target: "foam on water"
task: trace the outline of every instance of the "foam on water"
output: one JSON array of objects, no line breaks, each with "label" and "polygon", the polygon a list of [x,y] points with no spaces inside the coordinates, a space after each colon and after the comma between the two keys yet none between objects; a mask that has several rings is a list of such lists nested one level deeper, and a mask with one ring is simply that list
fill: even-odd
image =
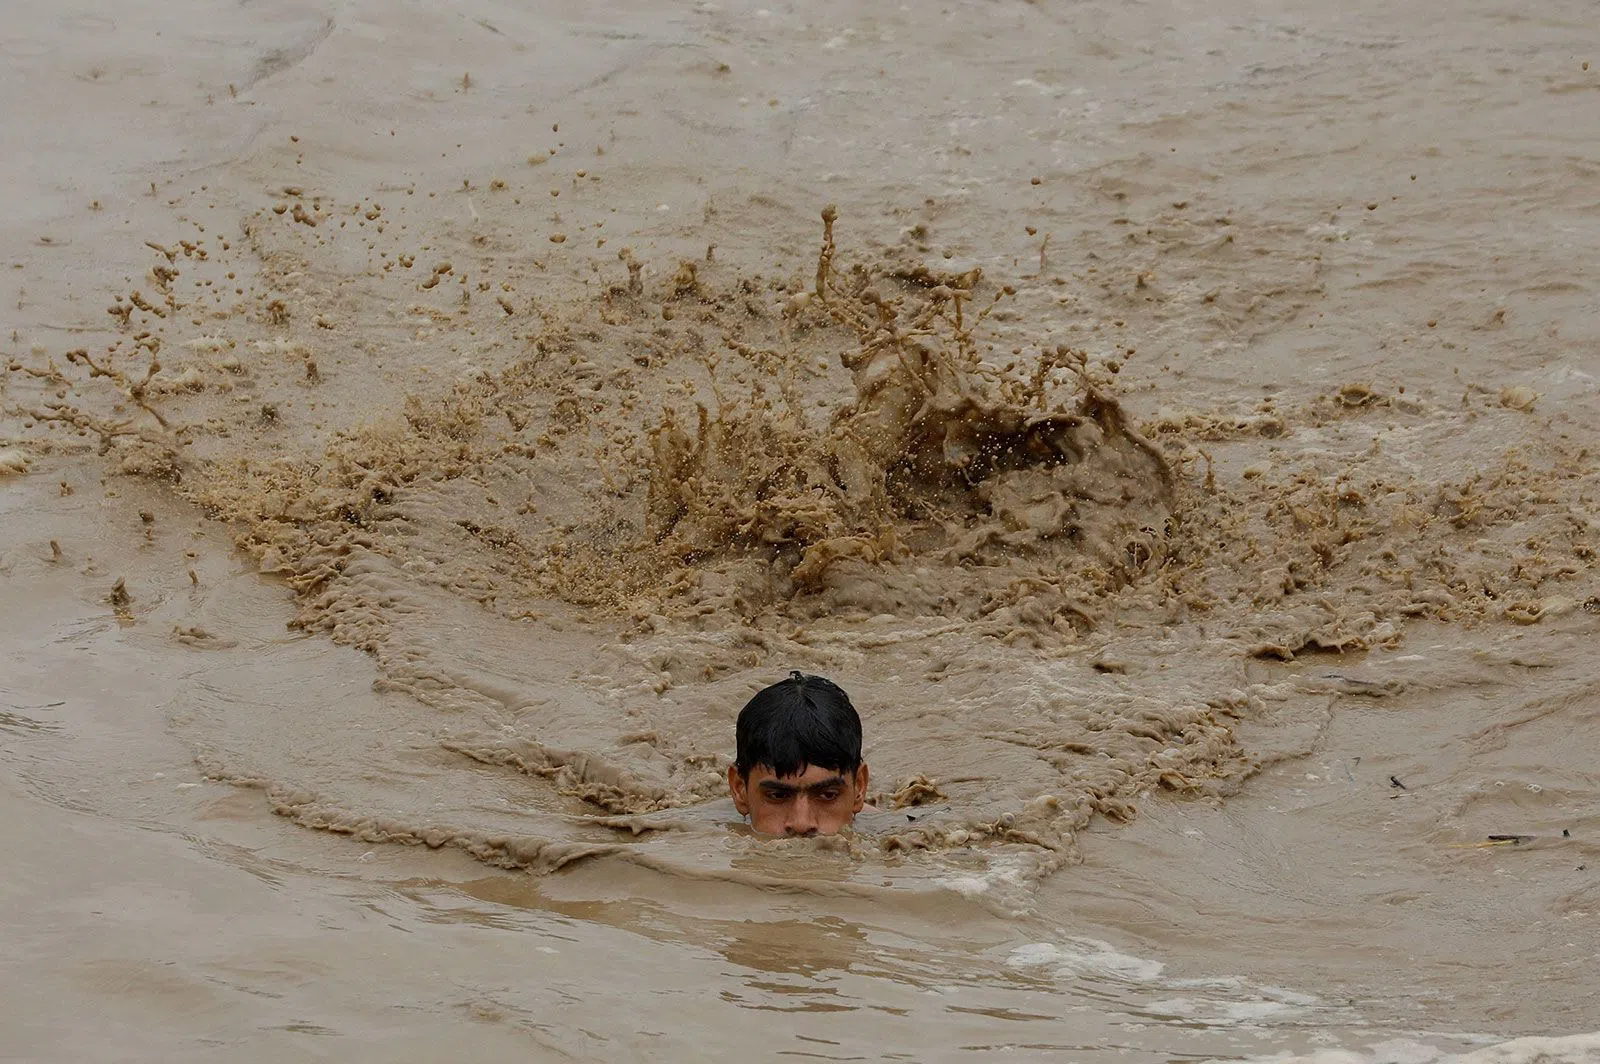
[{"label": "foam on water", "polygon": [[1148,984],[1159,980],[1165,968],[1161,962],[1122,953],[1108,943],[1092,939],[1077,939],[1058,942],[1029,943],[1012,949],[1007,962],[1016,967],[1027,968],[1033,967],[1048,968],[1058,978],[1089,976],[1109,978],[1125,982]]},{"label": "foam on water", "polygon": [[1135,992],[1133,1009],[1142,1016],[1206,1027],[1241,1028],[1351,1020],[1350,1010],[1331,1005],[1312,995],[1278,987],[1255,985],[1241,978],[1180,979],[1167,975],[1167,966],[1160,961],[1127,953],[1106,942],[1086,937],[1071,937],[1031,943],[1012,948],[1006,962],[1015,968],[1047,970],[1054,979],[1101,987],[1119,987]]},{"label": "foam on water", "polygon": [[1408,1039],[1385,1040],[1359,1049],[1324,1049],[1301,1055],[1283,1054],[1244,1058],[1253,1064],[1593,1064],[1600,1059],[1600,1032],[1562,1036],[1538,1036],[1513,1039],[1473,1049],[1450,1050]]}]

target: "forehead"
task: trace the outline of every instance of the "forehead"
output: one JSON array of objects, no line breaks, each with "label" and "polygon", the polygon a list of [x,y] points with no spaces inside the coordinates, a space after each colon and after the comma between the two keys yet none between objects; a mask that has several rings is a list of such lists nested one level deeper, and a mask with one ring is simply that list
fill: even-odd
[{"label": "forehead", "polygon": [[800,773],[779,777],[768,767],[759,765],[751,771],[750,782],[753,786],[768,782],[780,783],[787,786],[806,787],[836,777],[843,776],[848,780],[849,774],[837,770],[808,765]]}]

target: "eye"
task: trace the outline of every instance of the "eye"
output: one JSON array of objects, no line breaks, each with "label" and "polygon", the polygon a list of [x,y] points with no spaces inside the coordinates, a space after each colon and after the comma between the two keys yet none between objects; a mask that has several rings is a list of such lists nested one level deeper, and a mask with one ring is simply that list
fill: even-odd
[{"label": "eye", "polygon": [[824,802],[832,802],[836,800],[840,797],[841,793],[840,789],[834,788],[828,788],[817,793],[818,799]]}]

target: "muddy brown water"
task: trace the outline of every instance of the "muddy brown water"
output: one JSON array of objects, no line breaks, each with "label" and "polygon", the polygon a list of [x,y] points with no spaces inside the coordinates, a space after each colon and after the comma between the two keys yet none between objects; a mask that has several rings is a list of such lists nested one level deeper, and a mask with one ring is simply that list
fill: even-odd
[{"label": "muddy brown water", "polygon": [[[0,928],[0,1056],[7,1060],[348,1059],[956,1059],[998,1049],[1024,1059],[1590,1060],[1597,1055],[1600,691],[1591,666],[1600,620],[1600,276],[1596,276],[1600,37],[1588,6],[1112,3],[456,5],[269,2],[236,7],[69,4],[14,15],[4,28],[6,371],[0,378]],[[719,786],[742,701],[792,667],[836,677],[862,707],[877,801],[849,839],[774,843],[740,830]]]}]

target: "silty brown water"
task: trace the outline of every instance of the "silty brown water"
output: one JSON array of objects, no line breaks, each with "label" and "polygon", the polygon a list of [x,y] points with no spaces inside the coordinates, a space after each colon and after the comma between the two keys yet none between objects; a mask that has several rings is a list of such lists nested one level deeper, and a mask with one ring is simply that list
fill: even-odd
[{"label": "silty brown water", "polygon": [[[957,1056],[984,1046],[1167,1059],[1373,1042],[1362,1031],[1553,1035],[1590,1030],[1592,769],[1595,493],[1592,233],[1581,19],[1464,5],[1451,25],[1396,13],[956,6],[934,21],[907,11],[618,7],[585,23],[499,9],[460,14],[288,6],[139,24],[87,7],[17,24],[14,129],[41,149],[11,169],[16,323],[5,386],[9,747],[21,952],[11,1015],[23,1057],[197,1054],[220,1042],[267,1057],[337,1037],[340,1055],[725,1053],[758,1038],[819,1052]],[[834,675],[864,707],[879,808],[845,844],[763,843],[731,829],[719,785],[738,705],[791,666]],[[47,139],[38,116],[69,105],[75,120]],[[393,1007],[425,1041],[394,1043]]]}]

